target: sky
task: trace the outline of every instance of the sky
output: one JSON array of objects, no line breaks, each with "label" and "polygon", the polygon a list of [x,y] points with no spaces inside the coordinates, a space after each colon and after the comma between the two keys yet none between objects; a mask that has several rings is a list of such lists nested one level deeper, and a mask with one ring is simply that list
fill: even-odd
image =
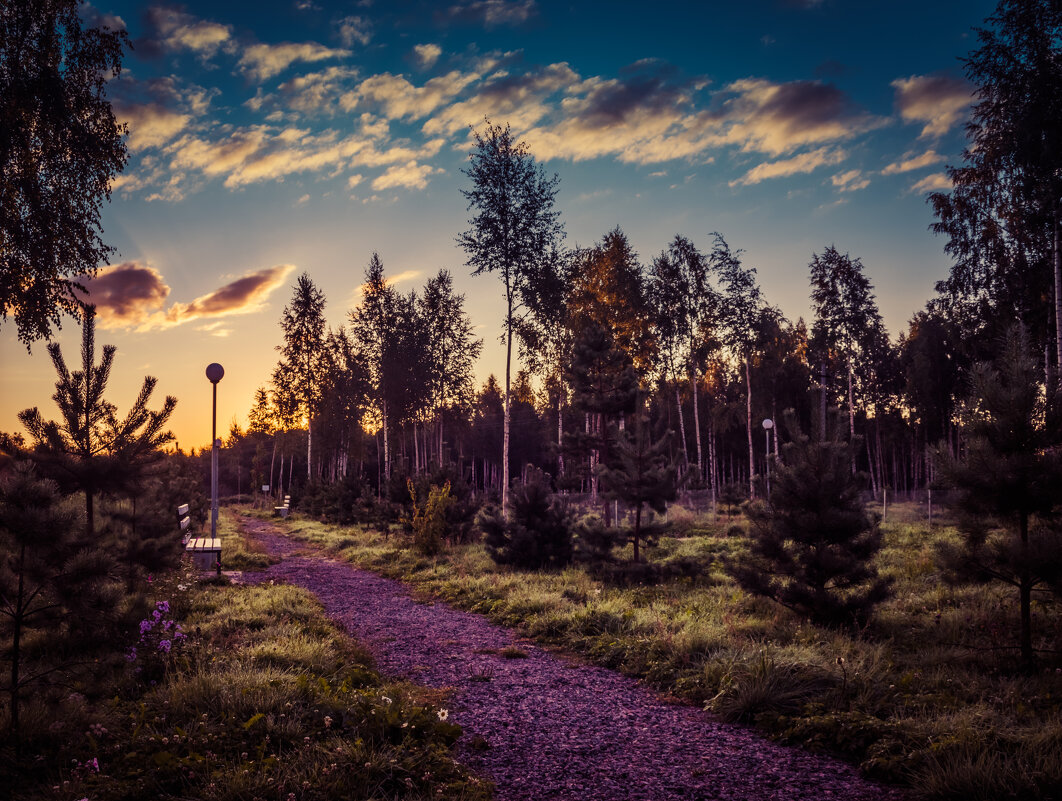
[{"label": "sky", "polygon": [[[960,163],[972,91],[961,67],[994,3],[855,0],[747,0],[741,3],[513,0],[193,2],[177,5],[95,0],[82,16],[127,31],[133,47],[107,90],[118,118],[128,125],[129,160],[101,214],[104,238],[118,253],[87,286],[98,309],[97,342],[118,346],[107,397],[124,413],[148,374],[158,378],[154,408],[169,394],[179,399],[170,427],[185,450],[210,442],[211,390],[204,368],[215,361],[226,369],[218,388],[218,433],[245,422],[255,389],[268,382],[281,340],[279,321],[298,274],[306,272],[327,297],[326,316],[332,327],[345,323],[374,250],[397,288],[408,293],[447,268],[485,345],[478,378],[503,373],[501,284],[495,275],[472,277],[455,239],[468,225],[466,168],[473,127],[487,119],[510,126],[548,172],[560,176],[557,200],[569,247],[592,245],[618,225],[646,264],[680,233],[707,251],[718,231],[757,273],[765,298],[792,319],[809,316],[808,263],[829,244],[862,260],[890,334],[896,338],[950,268],[926,195],[950,187],[944,167]],[[56,375],[43,342],[26,352],[9,321],[0,326],[0,431],[21,431],[17,411],[36,405],[51,419]],[[80,329],[71,319],[57,338],[69,363],[79,363]]]}]

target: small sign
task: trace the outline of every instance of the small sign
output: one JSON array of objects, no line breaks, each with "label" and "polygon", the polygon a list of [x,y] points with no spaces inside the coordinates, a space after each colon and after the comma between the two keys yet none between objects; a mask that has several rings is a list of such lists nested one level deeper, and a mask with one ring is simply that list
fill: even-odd
[{"label": "small sign", "polygon": [[270,490],[270,485],[268,484],[263,484],[261,488],[262,493],[263,492],[269,492]]}]

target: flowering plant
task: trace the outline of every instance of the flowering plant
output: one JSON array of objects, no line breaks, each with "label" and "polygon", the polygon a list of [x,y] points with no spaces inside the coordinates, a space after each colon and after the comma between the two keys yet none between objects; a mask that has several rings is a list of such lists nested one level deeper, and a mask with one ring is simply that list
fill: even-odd
[{"label": "flowering plant", "polygon": [[157,601],[151,615],[139,623],[139,639],[127,652],[127,660],[136,664],[136,670],[143,680],[153,683],[159,679],[173,661],[186,639],[181,625],[170,616],[170,604],[166,601]]}]

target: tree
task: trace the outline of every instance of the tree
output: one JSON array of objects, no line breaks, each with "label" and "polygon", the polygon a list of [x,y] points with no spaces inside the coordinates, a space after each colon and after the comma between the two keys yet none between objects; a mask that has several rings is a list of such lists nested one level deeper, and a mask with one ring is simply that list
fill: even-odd
[{"label": "tree", "polygon": [[888,340],[869,280],[864,273],[861,261],[839,253],[832,244],[820,255],[814,254],[809,266],[812,308],[815,317],[811,333],[813,347],[818,353],[822,366],[820,376],[821,385],[820,420],[821,436],[825,437],[826,384],[825,379],[825,365],[834,358],[843,365],[847,378],[847,400],[850,442],[855,440],[855,400],[856,364],[869,368],[872,358]]},{"label": "tree", "polygon": [[792,412],[784,419],[792,440],[782,446],[782,459],[776,462],[770,498],[763,504],[753,504],[748,512],[751,525],[748,555],[729,562],[726,568],[746,591],[769,598],[820,623],[832,626],[860,625],[868,619],[874,607],[889,596],[889,580],[879,577],[871,562],[883,543],[879,526],[868,516],[860,495],[860,481],[849,470],[851,444],[843,441],[835,425],[832,436],[816,441],[801,432]]},{"label": "tree", "polygon": [[676,404],[678,410],[684,455],[686,450],[685,424],[678,384],[678,371],[680,367],[688,376],[691,391],[697,459],[698,479],[704,479],[704,466],[698,398],[698,383],[705,359],[713,347],[714,324],[718,311],[718,296],[710,282],[709,263],[692,242],[677,234],[668,249],[660,254],[651,266],[648,294],[653,312],[658,347],[665,368],[675,382]]},{"label": "tree", "polygon": [[101,641],[98,632],[118,604],[120,594],[109,578],[112,565],[90,537],[76,534],[76,514],[63,500],[56,483],[36,476],[29,462],[20,462],[0,480],[0,629],[2,635],[3,661],[11,667],[6,689],[10,699],[9,725],[18,748],[21,701],[25,688],[44,682],[76,664],[88,662],[87,650]]},{"label": "tree", "polygon": [[425,329],[427,350],[427,380],[431,405],[436,427],[437,452],[440,466],[443,461],[443,410],[449,408],[467,413],[471,409],[474,392],[474,365],[482,350],[483,340],[474,337],[474,327],[464,307],[464,296],[453,292],[452,278],[447,270],[440,270],[436,276],[428,281],[418,302],[418,312]]},{"label": "tree", "polygon": [[[931,229],[949,238],[945,249],[955,260],[949,278],[936,286],[958,307],[969,306],[968,318],[991,336],[1001,336],[1015,318],[1022,320],[1040,345],[1049,341],[1050,324],[1055,324],[1055,365],[1062,365],[1062,248],[1059,238],[1062,198],[1062,4],[1041,0],[1002,0],[987,21],[992,27],[977,30],[979,46],[965,61],[965,73],[975,86],[976,100],[967,129],[969,144],[963,153],[963,166],[947,168],[954,187],[950,193],[935,193],[929,198],[937,218]],[[1052,282],[1054,286],[1054,314],[1049,307]]]},{"label": "tree", "polygon": [[284,336],[284,345],[276,347],[283,355],[278,369],[281,374],[280,388],[288,394],[288,403],[297,419],[305,417],[307,424],[307,478],[313,479],[312,447],[313,443],[313,420],[320,402],[325,350],[324,296],[304,271],[296,281],[291,301],[282,313],[281,326]]},{"label": "tree", "polygon": [[128,494],[149,465],[161,457],[160,448],[174,438],[164,427],[178,402],[168,395],[159,411],[152,411],[147,407],[158,380],[150,376],[146,377],[136,400],[125,418],[118,420],[115,406],[103,398],[116,350],[114,345],[105,345],[99,365],[95,364],[95,310],[89,306],[84,313],[82,345],[82,370],[71,373],[66,366],[59,343],[49,343],[48,350],[59,377],[53,397],[61,413],[61,421],[45,421],[36,407],[19,412],[19,418],[34,440],[33,457],[45,476],[57,480],[61,486],[85,493],[86,529],[90,539],[94,532],[94,497],[101,492]]},{"label": "tree", "polygon": [[961,512],[962,547],[942,548],[945,563],[955,577],[1005,583],[1016,588],[1019,596],[1021,661],[1027,670],[1034,664],[1031,595],[1038,585],[1057,582],[1062,573],[1062,531],[1058,522],[1059,500],[1062,494],[1062,393],[1054,384],[1044,387],[1024,329],[1016,325],[1009,333],[993,363],[980,363],[972,370],[970,412],[965,422],[965,453],[958,460],[941,453],[945,480],[958,491],[957,506]]},{"label": "tree", "polygon": [[710,262],[719,280],[721,300],[721,321],[723,325],[723,341],[743,363],[746,383],[746,421],[749,469],[750,496],[755,499],[755,468],[752,427],[752,398],[751,365],[755,345],[757,328],[764,303],[755,276],[755,268],[743,268],[740,258],[741,251],[732,251],[721,235],[716,232],[713,250],[710,256]]},{"label": "tree", "polygon": [[477,524],[485,533],[485,543],[489,554],[496,563],[527,569],[558,569],[570,563],[573,555],[572,516],[564,503],[550,492],[547,476],[534,469],[525,482],[512,492],[512,506],[508,517],[495,507],[486,508],[477,519]]},{"label": "tree", "polygon": [[618,434],[614,447],[613,466],[604,465],[601,470],[601,482],[607,497],[619,500],[634,508],[635,516],[631,538],[633,545],[633,562],[640,562],[640,544],[643,537],[643,510],[645,506],[660,515],[667,510],[667,503],[675,499],[677,491],[677,479],[675,467],[668,458],[670,447],[670,432],[662,437],[653,437],[645,413],[641,412],[631,416],[630,424]]},{"label": "tree", "polygon": [[529,301],[535,294],[541,274],[552,267],[551,255],[563,232],[554,205],[559,179],[546,177],[541,167],[537,167],[526,143],[513,141],[510,129],[491,124],[488,119],[485,132],[473,131],[476,145],[469,157],[471,166],[462,172],[472,181],[472,189],[462,193],[474,215],[469,221],[470,228],[456,239],[468,256],[467,265],[473,269],[473,275],[497,271],[504,285],[505,309],[503,338],[506,346],[506,363],[502,459],[502,509],[508,510],[511,367],[513,336],[518,332],[520,320],[531,308]]},{"label": "tree", "polygon": [[104,198],[109,200],[111,179],[126,165],[125,127],[118,124],[105,94],[106,83],[120,74],[122,53],[129,39],[124,31],[82,27],[77,0],[31,0],[0,4],[0,317],[14,317],[19,339],[29,347],[36,339],[50,339],[53,325],[60,327],[63,313],[78,316],[80,301],[74,292],[85,288],[76,282],[78,276],[92,276],[114,251],[101,240],[100,207]]}]

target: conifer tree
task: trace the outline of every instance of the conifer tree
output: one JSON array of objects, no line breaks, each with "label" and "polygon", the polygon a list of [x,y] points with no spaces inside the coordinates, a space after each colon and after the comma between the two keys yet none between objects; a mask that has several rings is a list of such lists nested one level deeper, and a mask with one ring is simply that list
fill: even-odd
[{"label": "conifer tree", "polygon": [[495,507],[484,510],[476,521],[484,532],[487,550],[495,562],[528,569],[555,569],[567,565],[572,560],[573,548],[571,514],[562,501],[550,492],[548,478],[538,470],[531,470],[527,482],[518,486],[512,493],[509,517]]},{"label": "conifer tree", "polygon": [[27,688],[61,678],[63,672],[90,661],[91,648],[101,641],[99,634],[119,604],[119,591],[109,579],[113,564],[91,537],[78,531],[74,509],[64,501],[55,482],[37,477],[29,462],[20,462],[0,480],[0,653],[10,672],[0,685],[10,698],[9,726],[18,745],[21,703]]},{"label": "conifer tree", "polygon": [[176,398],[167,396],[160,411],[150,411],[148,404],[157,382],[156,377],[146,377],[136,400],[125,418],[118,419],[115,406],[103,398],[116,350],[114,345],[105,345],[99,365],[95,363],[95,309],[88,306],[83,319],[82,369],[71,373],[67,367],[58,343],[49,343],[48,350],[59,377],[53,397],[61,413],[61,421],[45,421],[36,407],[22,411],[18,417],[35,441],[32,457],[46,477],[52,478],[69,491],[83,491],[86,505],[86,531],[91,539],[95,529],[95,498],[101,492],[129,495],[148,466],[160,459],[160,448],[174,438],[163,428],[176,406]]},{"label": "conifer tree", "polygon": [[954,578],[1002,582],[1018,590],[1020,624],[1019,643],[1022,665],[1030,670],[1034,663],[1032,628],[1032,592],[1045,583],[1057,584],[1062,576],[1062,535],[1058,515],[1062,490],[1062,394],[1054,383],[1044,388],[1037,362],[1030,356],[1028,334],[1017,325],[1009,333],[995,362],[977,364],[972,372],[970,412],[964,426],[965,451],[959,460],[942,454],[944,479],[959,491],[957,505],[961,513],[962,547],[941,547],[943,562]]},{"label": "conifer tree", "polygon": [[632,415],[623,431],[619,432],[613,445],[612,466],[604,465],[601,470],[601,480],[606,498],[619,500],[634,509],[634,525],[630,535],[633,545],[633,562],[640,562],[640,546],[645,536],[643,529],[643,512],[645,507],[660,515],[667,510],[667,503],[675,499],[677,491],[676,470],[669,458],[670,434],[653,438],[645,412]]},{"label": "conifer tree", "polygon": [[792,440],[782,446],[782,457],[772,474],[772,492],[765,503],[751,505],[748,513],[751,525],[748,554],[726,564],[728,570],[745,590],[771,599],[819,623],[831,626],[860,625],[868,619],[874,607],[889,596],[889,580],[879,577],[871,562],[883,543],[880,529],[864,508],[860,495],[861,481],[850,472],[850,444],[843,441],[835,424],[831,437],[815,441],[800,431],[793,412],[785,414],[785,423]]}]

